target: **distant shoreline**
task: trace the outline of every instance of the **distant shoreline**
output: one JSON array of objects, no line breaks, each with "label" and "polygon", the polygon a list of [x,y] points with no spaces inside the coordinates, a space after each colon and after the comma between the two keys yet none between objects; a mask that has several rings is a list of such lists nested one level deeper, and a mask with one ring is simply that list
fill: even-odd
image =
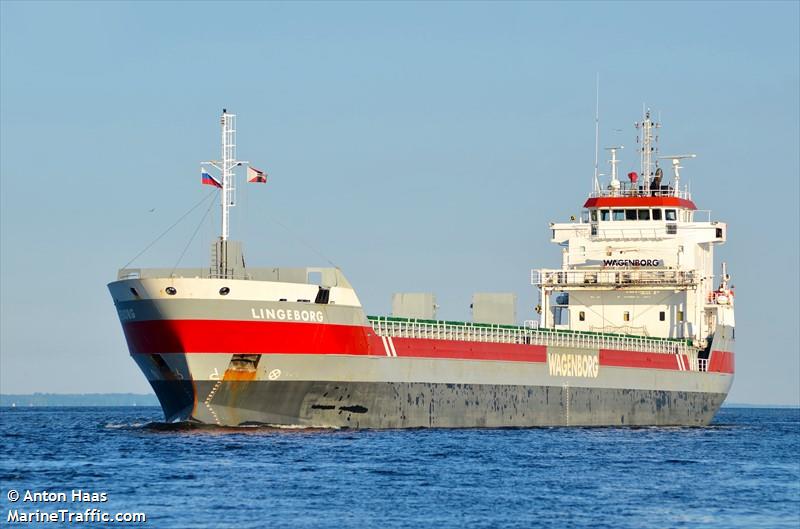
[{"label": "distant shoreline", "polygon": [[[155,394],[149,393],[142,394],[130,393],[89,393],[83,394],[71,393],[67,394],[51,393],[35,393],[31,394],[0,394],[0,407],[89,407],[98,406],[121,407],[160,406]],[[723,408],[762,408],[793,409],[800,408],[799,404],[759,404],[737,403],[724,403]]]},{"label": "distant shoreline", "polygon": [[58,394],[54,393],[34,393],[32,394],[0,394],[0,407],[80,407],[103,406],[129,407],[146,406],[160,406],[155,394],[117,393]]}]

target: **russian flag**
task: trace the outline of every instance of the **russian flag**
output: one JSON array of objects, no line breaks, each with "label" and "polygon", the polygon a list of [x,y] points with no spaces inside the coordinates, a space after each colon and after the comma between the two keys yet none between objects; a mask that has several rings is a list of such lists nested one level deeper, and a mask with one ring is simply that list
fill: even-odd
[{"label": "russian flag", "polygon": [[218,188],[222,188],[221,182],[205,170],[206,169],[201,168],[201,180],[202,184],[207,185],[212,185]]},{"label": "russian flag", "polygon": [[253,183],[267,183],[267,173],[266,173],[251,166],[247,167],[248,178],[248,182]]}]

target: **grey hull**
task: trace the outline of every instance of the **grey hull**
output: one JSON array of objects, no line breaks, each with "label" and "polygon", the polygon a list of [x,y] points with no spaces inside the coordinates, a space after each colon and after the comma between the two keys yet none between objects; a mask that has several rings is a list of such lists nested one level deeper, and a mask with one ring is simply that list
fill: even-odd
[{"label": "grey hull", "polygon": [[[591,426],[700,426],[708,424],[725,399],[725,393],[554,386],[532,386],[385,382],[244,381],[152,381],[168,421],[184,420],[229,426],[260,424],[339,428],[492,427]],[[193,395],[208,395],[204,400]]]}]

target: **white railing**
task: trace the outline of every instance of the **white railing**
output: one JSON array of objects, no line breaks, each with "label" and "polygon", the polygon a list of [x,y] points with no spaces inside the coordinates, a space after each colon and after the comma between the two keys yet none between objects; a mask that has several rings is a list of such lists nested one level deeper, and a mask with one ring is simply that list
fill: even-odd
[{"label": "white railing", "polygon": [[537,329],[522,327],[476,324],[442,321],[404,319],[380,317],[368,317],[375,332],[382,337],[445,340],[542,345],[552,347],[585,348],[590,349],[597,348],[670,354],[686,354],[693,357],[695,349],[683,341],[666,339],[572,331],[559,331],[548,329]]},{"label": "white railing", "polygon": [[613,287],[636,286],[691,286],[697,284],[698,275],[692,270],[687,271],[677,270],[647,270],[613,269],[589,270],[537,269],[539,270],[531,270],[531,284],[538,287]]},{"label": "white railing", "polygon": [[637,196],[641,197],[652,196],[663,197],[667,196],[672,197],[677,197],[682,199],[691,200],[691,194],[686,186],[682,189],[676,189],[671,186],[663,185],[657,190],[651,190],[642,183],[632,184],[628,182],[620,182],[621,186],[618,190],[602,189],[598,191],[594,191],[589,194],[589,198],[608,197],[624,197]]}]

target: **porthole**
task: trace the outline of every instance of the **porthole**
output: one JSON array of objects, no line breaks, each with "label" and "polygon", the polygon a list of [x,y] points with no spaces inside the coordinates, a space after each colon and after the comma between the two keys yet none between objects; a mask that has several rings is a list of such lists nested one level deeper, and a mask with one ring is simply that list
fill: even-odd
[{"label": "porthole", "polygon": [[224,296],[225,295],[229,294],[230,290],[229,287],[223,287],[219,289],[219,294]]},{"label": "porthole", "polygon": [[168,295],[174,295],[178,292],[177,291],[174,287],[169,286],[171,287],[167,287],[165,290]]}]

